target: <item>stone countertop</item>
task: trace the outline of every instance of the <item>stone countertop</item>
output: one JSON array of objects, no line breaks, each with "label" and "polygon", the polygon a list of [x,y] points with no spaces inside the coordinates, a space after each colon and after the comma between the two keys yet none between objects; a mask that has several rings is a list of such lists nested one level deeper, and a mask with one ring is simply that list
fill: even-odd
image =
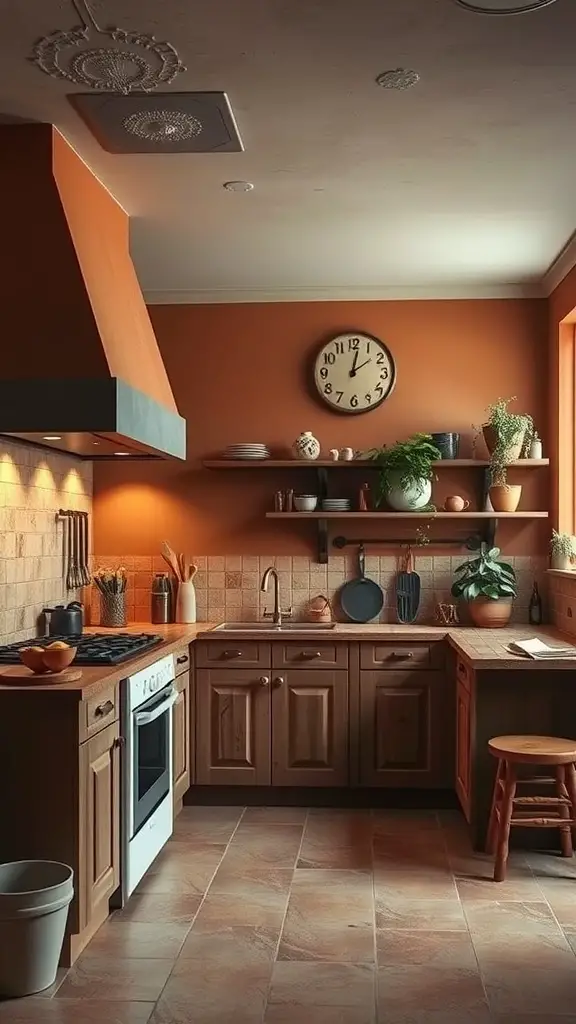
[{"label": "stone countertop", "polygon": [[[27,683],[4,684],[0,686],[0,693],[17,691],[67,694],[71,699],[85,700],[163,657],[199,639],[210,640],[224,639],[253,640],[256,636],[263,642],[280,639],[301,641],[338,639],[352,641],[396,640],[405,643],[447,640],[455,651],[476,671],[498,670],[561,671],[576,671],[576,660],[566,659],[544,662],[512,655],[505,647],[514,640],[538,637],[551,645],[569,646],[573,641],[552,627],[511,626],[505,629],[485,630],[468,627],[388,624],[373,624],[361,625],[336,623],[334,630],[293,629],[282,633],[272,628],[251,633],[247,630],[214,632],[214,623],[178,624],[159,625],[148,623],[134,623],[124,628],[121,632],[156,633],[163,637],[163,642],[141,655],[114,666],[82,666],[82,677],[77,682],[32,685]],[[87,627],[86,632],[119,632],[99,627]],[[0,675],[10,670],[7,666],[0,670]]]}]

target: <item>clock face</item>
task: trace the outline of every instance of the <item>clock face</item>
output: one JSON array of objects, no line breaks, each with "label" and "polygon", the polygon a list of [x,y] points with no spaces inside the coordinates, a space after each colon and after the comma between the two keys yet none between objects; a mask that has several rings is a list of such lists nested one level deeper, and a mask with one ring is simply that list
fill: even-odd
[{"label": "clock face", "polygon": [[316,389],[321,398],[335,411],[350,414],[357,414],[367,412],[381,404],[392,391],[395,381],[395,366],[391,353],[382,342],[366,334],[350,332],[338,336],[323,345],[315,360],[314,377]]}]

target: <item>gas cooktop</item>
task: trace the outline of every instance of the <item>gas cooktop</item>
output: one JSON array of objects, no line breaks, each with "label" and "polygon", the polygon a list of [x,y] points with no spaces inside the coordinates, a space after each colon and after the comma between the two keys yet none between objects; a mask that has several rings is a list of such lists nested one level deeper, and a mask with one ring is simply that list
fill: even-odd
[{"label": "gas cooktop", "polygon": [[162,636],[144,633],[140,634],[125,633],[109,634],[96,634],[56,635],[37,637],[0,647],[0,664],[17,664],[20,660],[18,651],[25,647],[34,646],[44,647],[58,640],[79,648],[73,665],[116,665],[147,651],[162,642]]}]

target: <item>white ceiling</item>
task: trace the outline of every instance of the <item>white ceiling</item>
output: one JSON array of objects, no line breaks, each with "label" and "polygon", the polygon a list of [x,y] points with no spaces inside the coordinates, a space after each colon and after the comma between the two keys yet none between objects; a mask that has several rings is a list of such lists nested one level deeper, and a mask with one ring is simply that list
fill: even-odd
[{"label": "white ceiling", "polygon": [[[48,77],[26,59],[36,38],[79,22],[70,0],[0,0],[0,112],[55,123],[133,218],[133,254],[143,289],[151,300],[181,301],[537,293],[543,278],[576,230],[576,0],[560,0],[541,11],[516,17],[483,17],[464,12],[451,0],[107,0],[95,0],[91,5],[98,22],[154,34],[174,44],[189,71],[175,78],[171,90],[226,90],[245,145],[245,153],[113,156],[102,150],[66,101],[67,84]],[[406,92],[383,90],[373,82],[380,71],[401,66],[419,71],[421,82]],[[254,182],[251,193],[227,192],[221,185],[232,178]]]}]

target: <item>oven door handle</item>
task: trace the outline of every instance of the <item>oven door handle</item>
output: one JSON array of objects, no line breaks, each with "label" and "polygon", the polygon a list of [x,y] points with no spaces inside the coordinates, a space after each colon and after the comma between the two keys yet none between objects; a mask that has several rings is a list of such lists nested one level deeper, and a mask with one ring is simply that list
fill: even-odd
[{"label": "oven door handle", "polygon": [[137,726],[149,724],[153,722],[171,708],[176,702],[178,698],[178,691],[173,688],[166,700],[163,701],[152,710],[148,712],[137,712],[134,717],[135,723]]}]

